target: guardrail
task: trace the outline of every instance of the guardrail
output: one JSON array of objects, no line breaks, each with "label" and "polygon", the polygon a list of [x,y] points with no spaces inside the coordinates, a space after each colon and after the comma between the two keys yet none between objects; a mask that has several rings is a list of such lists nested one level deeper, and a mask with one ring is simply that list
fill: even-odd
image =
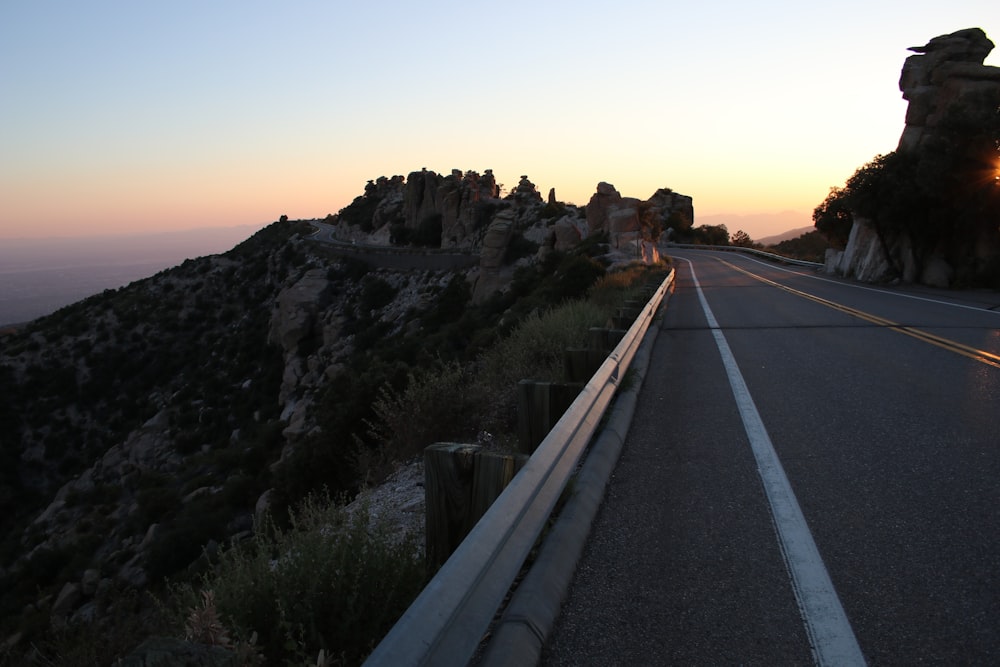
[{"label": "guardrail", "polygon": [[421,665],[465,664],[470,660],[547,521],[555,504],[584,452],[675,276],[672,269],[656,290],[624,336],[519,472],[365,662],[369,667]]},{"label": "guardrail", "polygon": [[813,268],[823,268],[826,264],[790,258],[756,249],[739,246],[730,246],[687,244],[667,243],[665,247],[673,247],[691,249],[722,250],[723,251],[740,252],[760,256],[771,260],[789,264]]}]

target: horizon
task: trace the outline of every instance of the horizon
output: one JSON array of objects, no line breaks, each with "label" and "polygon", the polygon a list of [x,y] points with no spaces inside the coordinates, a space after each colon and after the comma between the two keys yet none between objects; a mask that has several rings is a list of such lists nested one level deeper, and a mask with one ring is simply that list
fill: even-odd
[{"label": "horizon", "polygon": [[[510,189],[526,174],[543,195],[554,187],[558,200],[584,206],[603,180],[625,196],[645,199],[662,187],[693,197],[696,218],[747,219],[744,229],[754,239],[788,231],[777,219],[790,210],[810,226],[812,210],[861,165],[896,148],[907,112],[897,82],[910,48],[959,29],[980,26],[995,43],[1000,35],[1000,6],[981,0],[899,10],[897,3],[853,0],[835,10],[786,2],[669,8],[659,3],[628,0],[611,9],[579,3],[515,1],[499,12],[494,7],[391,3],[375,22],[364,8],[340,8],[309,2],[291,7],[247,7],[242,3],[143,5],[20,4],[0,6],[0,61],[0,88],[10,100],[0,132],[0,239],[160,233],[203,227],[237,227],[280,218],[313,219],[337,212],[362,193],[368,180],[416,171],[491,170]],[[996,48],[985,63],[1000,65]]]}]

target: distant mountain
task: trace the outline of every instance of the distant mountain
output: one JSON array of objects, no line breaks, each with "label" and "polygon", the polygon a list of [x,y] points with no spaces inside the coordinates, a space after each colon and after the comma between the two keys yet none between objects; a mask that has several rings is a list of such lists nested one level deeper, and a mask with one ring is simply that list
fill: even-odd
[{"label": "distant mountain", "polygon": [[756,239],[757,242],[765,246],[770,246],[775,245],[783,241],[794,239],[812,231],[816,231],[813,225],[808,227],[802,227],[794,229],[775,235]]},{"label": "distant mountain", "polygon": [[75,237],[4,239],[0,244],[0,325],[27,322],[106,289],[114,289],[151,275],[189,259],[227,251],[256,232],[263,225],[244,225],[235,227],[206,228],[156,233]]},{"label": "distant mountain", "polygon": [[724,224],[731,235],[740,230],[745,231],[755,242],[762,242],[761,236],[769,237],[779,233],[783,230],[788,230],[800,228],[811,223],[811,213],[807,213],[792,211],[784,211],[777,213],[749,214],[745,215],[733,214],[698,215],[695,221],[695,225],[717,225]]}]

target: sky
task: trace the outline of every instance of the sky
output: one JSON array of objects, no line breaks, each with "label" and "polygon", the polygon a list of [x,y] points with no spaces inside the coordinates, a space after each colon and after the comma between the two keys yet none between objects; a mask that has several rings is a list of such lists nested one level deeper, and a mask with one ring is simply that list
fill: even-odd
[{"label": "sky", "polygon": [[[259,224],[279,218],[321,218],[348,205],[370,179],[425,169],[442,172],[490,169],[508,189],[526,174],[544,195],[553,187],[559,200],[584,205],[603,180],[625,195],[646,199],[661,187],[693,196],[696,220],[730,216],[755,238],[786,231],[788,216],[767,216],[792,211],[808,226],[812,211],[830,191],[876,155],[896,149],[907,109],[897,85],[907,48],[962,28],[979,27],[1000,41],[1000,3],[995,0],[919,0],[706,2],[549,0],[482,2],[187,0],[164,2],[48,0],[4,0],[0,5],[0,238],[78,236]],[[1000,66],[997,50],[985,62]]]}]

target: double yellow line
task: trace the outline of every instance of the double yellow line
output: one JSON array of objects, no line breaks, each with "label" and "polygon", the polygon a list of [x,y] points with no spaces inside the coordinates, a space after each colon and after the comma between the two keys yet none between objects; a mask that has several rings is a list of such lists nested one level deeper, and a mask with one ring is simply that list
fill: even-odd
[{"label": "double yellow line", "polygon": [[1000,368],[1000,356],[912,327],[900,324],[884,318],[831,301],[781,284],[750,272],[724,260],[718,259],[725,265],[758,281],[780,289],[874,324],[891,329],[939,347],[962,355],[984,364]]}]

